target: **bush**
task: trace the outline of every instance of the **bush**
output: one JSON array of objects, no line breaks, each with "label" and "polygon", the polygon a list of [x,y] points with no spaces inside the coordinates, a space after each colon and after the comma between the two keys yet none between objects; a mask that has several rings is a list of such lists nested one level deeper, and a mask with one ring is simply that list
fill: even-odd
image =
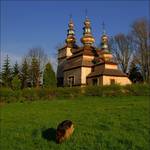
[{"label": "bush", "polygon": [[127,95],[142,96],[142,95],[146,96],[150,96],[150,85],[146,84],[134,84],[130,85],[126,85],[125,88],[124,86],[125,92]]},{"label": "bush", "polygon": [[21,87],[21,81],[18,77],[17,75],[15,76],[14,77],[12,81],[12,88],[15,90],[19,90]]},{"label": "bush", "polygon": [[32,88],[26,88],[22,90],[22,92],[21,96],[26,100],[33,101],[34,100],[38,100],[39,98],[36,92],[36,89]]},{"label": "bush", "polygon": [[10,100],[13,96],[14,95],[14,91],[12,89],[8,88],[0,88],[0,96],[1,98],[0,99],[3,103],[5,101],[6,102],[10,101]]},{"label": "bush", "polygon": [[87,87],[85,89],[85,93],[83,93],[87,96],[118,96],[123,95],[122,89],[123,87],[119,85],[114,84],[114,85],[97,86],[93,86]]},{"label": "bush", "polygon": [[84,95],[87,96],[102,96],[103,94],[103,87],[101,86],[87,86],[89,87],[85,87],[84,90]]},{"label": "bush", "polygon": [[105,96],[103,97],[110,96],[126,96],[130,95],[137,96],[150,96],[150,85],[146,84],[131,84],[133,85],[119,86],[121,85],[99,86],[90,86],[82,88],[78,87],[68,88],[70,87],[60,88],[26,88],[22,90],[13,90],[9,88],[0,88],[0,93],[1,101],[5,102],[22,101],[26,101],[45,100],[51,100],[56,98],[58,99],[63,98],[72,99],[76,98],[80,96]]},{"label": "bush", "polygon": [[123,88],[125,87],[115,84],[111,85],[106,85],[102,87],[103,89],[103,96],[120,96],[124,95],[123,92]]},{"label": "bush", "polygon": [[56,88],[39,88],[41,89],[37,89],[36,92],[39,98],[39,99],[46,100],[51,100],[56,97]]},{"label": "bush", "polygon": [[77,87],[71,87],[73,88],[66,87],[64,88],[57,88],[56,91],[56,97],[61,98],[61,97],[66,98],[73,98],[77,97],[81,95],[81,88]]}]

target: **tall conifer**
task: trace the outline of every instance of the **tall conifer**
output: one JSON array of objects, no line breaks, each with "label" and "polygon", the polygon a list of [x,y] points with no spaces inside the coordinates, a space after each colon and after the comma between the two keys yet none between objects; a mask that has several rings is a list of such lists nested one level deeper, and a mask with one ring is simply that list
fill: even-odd
[{"label": "tall conifer", "polygon": [[7,87],[11,87],[12,73],[12,71],[10,63],[10,59],[8,55],[7,54],[5,61],[4,59],[4,63],[2,69],[2,80],[5,86]]},{"label": "tall conifer", "polygon": [[47,63],[44,70],[43,79],[43,86],[48,88],[51,87],[56,87],[56,79],[55,72],[54,72],[52,67],[50,63]]},{"label": "tall conifer", "polygon": [[28,87],[29,79],[29,66],[27,62],[26,58],[25,58],[22,64],[21,71],[21,80],[22,84],[21,82],[22,86],[21,84],[22,88],[24,88]]},{"label": "tall conifer", "polygon": [[17,61],[16,61],[15,65],[13,67],[13,76],[19,75],[19,67]]},{"label": "tall conifer", "polygon": [[33,56],[30,69],[30,73],[31,77],[30,76],[31,81],[31,85],[34,87],[39,87],[40,83],[40,79],[41,75],[40,70],[40,65],[38,60],[34,57]]}]

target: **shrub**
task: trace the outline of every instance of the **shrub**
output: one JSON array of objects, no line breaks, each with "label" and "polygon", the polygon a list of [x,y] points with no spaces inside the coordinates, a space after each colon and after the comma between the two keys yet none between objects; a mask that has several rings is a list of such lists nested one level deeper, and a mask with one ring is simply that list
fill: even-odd
[{"label": "shrub", "polygon": [[82,88],[78,87],[68,88],[70,87],[60,88],[26,88],[22,90],[13,90],[9,88],[0,88],[0,93],[1,101],[4,102],[23,101],[43,100],[51,100],[55,98],[59,99],[61,98],[65,98],[69,99],[76,98],[80,96],[105,96],[103,97],[110,96],[122,96],[126,95],[140,96],[150,96],[150,85],[146,84],[132,84],[134,85],[119,86],[121,85],[94,86],[90,86]]},{"label": "shrub", "polygon": [[81,88],[76,87],[68,88],[70,87],[67,87],[63,88],[57,88],[56,91],[56,96],[59,98],[63,97],[64,98],[73,98],[77,97],[81,95]]},{"label": "shrub", "polygon": [[146,84],[133,84],[131,85],[126,85],[124,88],[126,92],[126,94],[131,95],[138,96],[142,96],[142,95],[146,96],[150,96],[150,85]]},{"label": "shrub", "polygon": [[122,89],[123,87],[119,85],[114,84],[114,85],[97,86],[90,86],[85,88],[85,93],[83,93],[87,96],[119,96],[123,94],[122,91]]},{"label": "shrub", "polygon": [[101,86],[87,86],[89,87],[85,87],[84,94],[86,96],[102,96],[103,94],[103,87]]},{"label": "shrub", "polygon": [[26,88],[22,90],[22,97],[26,99],[25,100],[33,101],[34,100],[38,100],[39,99],[37,93],[36,94],[36,89],[32,88]]},{"label": "shrub", "polygon": [[21,97],[21,95],[22,91],[20,90],[15,90],[14,92],[13,90],[13,95],[11,96],[15,97],[13,98],[17,100],[16,101],[20,99]]},{"label": "shrub", "polygon": [[2,101],[6,101],[6,102],[10,101],[10,100],[13,96],[14,95],[14,91],[12,89],[8,88],[0,88],[0,95],[1,99],[0,100]]},{"label": "shrub", "polygon": [[17,75],[15,76],[14,77],[12,81],[12,88],[15,90],[19,90],[21,87],[21,81],[18,77]]},{"label": "shrub", "polygon": [[113,84],[111,85],[106,85],[102,87],[103,91],[103,94],[101,95],[106,96],[119,96],[123,95],[123,90],[122,92],[123,86],[121,86],[117,84]]},{"label": "shrub", "polygon": [[46,100],[48,100],[46,99],[50,100],[56,97],[56,88],[39,88],[41,89],[37,89],[36,92],[39,98],[39,99]]}]

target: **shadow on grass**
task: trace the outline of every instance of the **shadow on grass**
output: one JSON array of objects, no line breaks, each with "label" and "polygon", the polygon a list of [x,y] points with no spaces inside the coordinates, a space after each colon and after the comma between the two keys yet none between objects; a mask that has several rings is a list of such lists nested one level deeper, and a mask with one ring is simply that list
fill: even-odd
[{"label": "shadow on grass", "polygon": [[47,140],[50,141],[56,142],[56,129],[52,128],[49,128],[43,131],[42,132],[42,137]]}]

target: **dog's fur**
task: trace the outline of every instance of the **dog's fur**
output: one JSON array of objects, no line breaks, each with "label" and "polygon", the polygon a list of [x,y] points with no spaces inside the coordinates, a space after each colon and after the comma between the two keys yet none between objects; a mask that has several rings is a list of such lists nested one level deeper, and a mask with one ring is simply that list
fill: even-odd
[{"label": "dog's fur", "polygon": [[56,132],[56,142],[59,143],[60,143],[69,138],[72,134],[74,130],[74,126],[72,122],[73,121],[67,120],[64,121],[58,125]]}]

